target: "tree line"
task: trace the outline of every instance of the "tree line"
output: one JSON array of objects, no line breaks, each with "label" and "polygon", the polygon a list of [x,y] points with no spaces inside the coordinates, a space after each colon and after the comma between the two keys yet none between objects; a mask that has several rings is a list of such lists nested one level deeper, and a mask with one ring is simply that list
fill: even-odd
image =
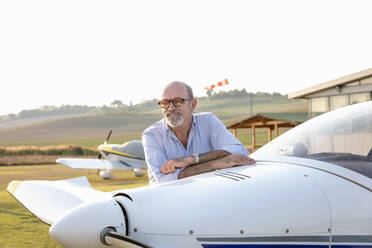
[{"label": "tree line", "polygon": [[277,92],[272,93],[260,92],[253,93],[251,92],[247,92],[245,88],[241,89],[243,90],[236,90],[238,89],[227,91],[221,91],[217,93],[212,89],[207,90],[207,95],[209,99],[218,99],[229,98],[233,98],[252,97],[250,96],[257,97],[282,97],[284,96]]}]

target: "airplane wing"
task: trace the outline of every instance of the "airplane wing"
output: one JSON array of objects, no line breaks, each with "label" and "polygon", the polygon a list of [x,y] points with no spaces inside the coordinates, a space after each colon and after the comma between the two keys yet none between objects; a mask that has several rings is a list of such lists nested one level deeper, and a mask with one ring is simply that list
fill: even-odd
[{"label": "airplane wing", "polygon": [[73,208],[79,205],[104,199],[111,199],[111,195],[107,193],[95,190],[91,187],[86,177],[73,178],[73,179],[56,181],[42,181],[38,180],[28,181],[12,181],[8,186],[7,191],[14,197],[29,211],[46,224],[51,225],[61,216]]},{"label": "airplane wing", "polygon": [[110,161],[102,159],[85,159],[67,158],[60,158],[56,160],[56,162],[64,165],[74,169],[112,169],[112,165]]},{"label": "airplane wing", "polygon": [[121,158],[109,160],[110,161],[112,165],[112,169],[139,169],[137,170],[143,169],[147,169],[147,165],[145,160],[127,157],[122,156]]},{"label": "airplane wing", "polygon": [[102,159],[88,159],[66,158],[60,158],[56,160],[56,162],[67,166],[74,169],[136,169],[138,170],[142,169],[146,169],[147,167],[145,160],[122,157],[123,158],[110,160]]},{"label": "airplane wing", "polygon": [[[114,245],[119,248],[150,248],[132,239],[126,234],[128,231],[127,222],[122,222],[127,218],[120,203],[112,198],[112,194],[94,190],[90,185],[86,177],[80,177],[72,179],[56,181],[12,181],[8,186],[7,191],[13,196],[29,211],[42,221],[51,226],[50,233],[54,239],[65,247],[100,247]],[[92,209],[99,212],[92,217]],[[92,239],[90,235],[93,231],[96,235]]]}]

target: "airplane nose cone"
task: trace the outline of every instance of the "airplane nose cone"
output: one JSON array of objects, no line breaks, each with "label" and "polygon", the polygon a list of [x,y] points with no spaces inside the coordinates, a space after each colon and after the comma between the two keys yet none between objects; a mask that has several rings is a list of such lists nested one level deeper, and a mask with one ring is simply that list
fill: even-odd
[{"label": "airplane nose cone", "polygon": [[105,201],[95,202],[82,205],[75,208],[68,212],[56,221],[50,228],[50,235],[59,243],[65,247],[84,248],[107,247],[100,241],[100,235],[103,229],[107,227],[115,228],[118,233],[124,236],[125,234],[125,225],[126,225],[123,213],[118,203],[114,200],[107,200]]}]

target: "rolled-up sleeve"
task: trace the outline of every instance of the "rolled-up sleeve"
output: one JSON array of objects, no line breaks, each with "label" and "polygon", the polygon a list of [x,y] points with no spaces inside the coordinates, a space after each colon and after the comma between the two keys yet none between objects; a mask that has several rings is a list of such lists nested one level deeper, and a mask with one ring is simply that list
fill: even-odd
[{"label": "rolled-up sleeve", "polygon": [[148,168],[149,183],[154,184],[178,179],[178,175],[182,169],[178,169],[173,173],[167,174],[163,174],[160,170],[161,166],[168,160],[164,148],[159,143],[155,134],[149,131],[145,131],[142,136],[142,140],[144,148],[145,157]]},{"label": "rolled-up sleeve", "polygon": [[230,153],[235,154],[239,154],[248,156],[248,152],[247,150],[241,142],[234,137],[230,131],[228,131],[224,124],[217,117],[212,114],[211,113],[211,118],[209,118],[210,123],[209,124],[211,128],[210,129],[210,141],[212,145],[215,150],[224,150]]}]

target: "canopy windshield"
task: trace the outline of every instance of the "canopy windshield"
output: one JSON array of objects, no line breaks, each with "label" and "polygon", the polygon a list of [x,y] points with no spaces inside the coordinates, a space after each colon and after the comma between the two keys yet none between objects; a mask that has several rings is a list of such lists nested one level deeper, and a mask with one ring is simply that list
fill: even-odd
[{"label": "canopy windshield", "polygon": [[333,111],[314,118],[285,133],[264,146],[255,152],[254,156],[276,155],[300,157],[328,162],[350,169],[366,176],[372,179],[372,101],[357,104]]}]

